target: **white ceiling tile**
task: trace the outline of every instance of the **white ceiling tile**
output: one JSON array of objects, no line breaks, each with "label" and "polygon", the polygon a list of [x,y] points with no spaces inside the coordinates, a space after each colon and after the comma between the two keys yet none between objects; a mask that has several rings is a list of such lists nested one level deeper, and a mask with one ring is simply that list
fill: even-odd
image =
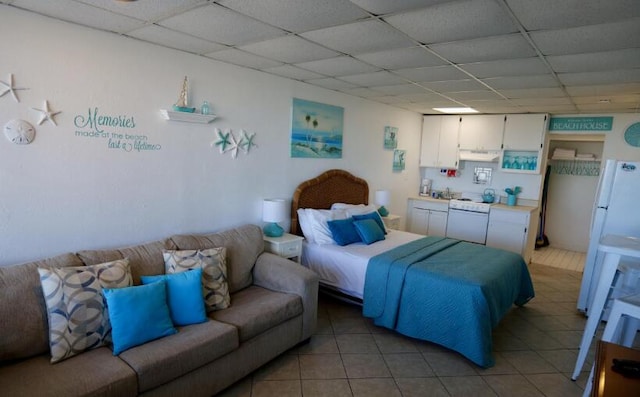
[{"label": "white ceiling tile", "polygon": [[565,87],[568,93],[573,96],[597,96],[621,94],[636,94],[640,93],[640,82],[633,83],[617,84],[593,85],[588,85]]},{"label": "white ceiling tile", "polygon": [[392,49],[383,51],[356,55],[355,57],[375,66],[386,69],[398,69],[433,66],[438,66],[447,64],[446,62],[422,47],[416,46],[417,47]]},{"label": "white ceiling tile", "polygon": [[203,54],[213,52],[225,48],[225,46],[178,32],[156,25],[149,25],[139,29],[130,32],[126,35],[132,37],[142,40],[172,48],[194,53],[199,54]]},{"label": "white ceiling tile", "polygon": [[616,84],[628,82],[635,82],[640,81],[640,68],[638,69],[628,69],[594,72],[572,73],[560,73],[558,76],[562,83],[567,86],[602,84]]},{"label": "white ceiling tile", "polygon": [[158,24],[205,39],[228,45],[237,45],[245,43],[285,35],[284,31],[235,12],[215,4],[210,4],[205,6],[189,10],[184,13],[162,20]]},{"label": "white ceiling tile", "polygon": [[278,60],[287,63],[297,63],[333,57],[339,55],[338,53],[318,45],[296,36],[286,36],[246,45],[238,47],[248,52]]},{"label": "white ceiling tile", "polygon": [[577,106],[580,111],[584,113],[637,113],[640,109],[640,104],[612,104],[608,105],[596,104],[579,104]]},{"label": "white ceiling tile", "polygon": [[485,107],[481,106],[477,106],[473,108],[484,114],[513,114],[522,113],[526,111],[522,107],[514,106],[487,106]]},{"label": "white ceiling tile", "polygon": [[427,108],[431,109],[437,107],[451,107],[460,106],[460,103],[446,99],[447,98],[441,98],[436,100],[424,102],[420,102],[414,103],[417,107]]},{"label": "white ceiling tile", "polygon": [[392,0],[394,1],[386,0],[350,0],[354,3],[368,11],[376,15],[381,15],[391,13],[401,12],[425,7],[434,4],[451,0]]},{"label": "white ceiling tile", "polygon": [[14,6],[56,18],[61,20],[108,31],[122,33],[144,26],[144,22],[141,20],[118,14],[96,7],[70,0],[47,1],[35,0],[17,0],[12,3]]},{"label": "white ceiling tile", "polygon": [[521,34],[512,34],[508,35],[498,36],[477,39],[430,45],[430,48],[441,56],[454,63],[461,64],[476,62],[532,57],[537,55],[534,49],[524,38]]},{"label": "white ceiling tile", "polygon": [[492,100],[468,100],[463,102],[474,108],[481,107],[487,107],[518,106],[510,100],[502,99],[494,99]]},{"label": "white ceiling tile", "polygon": [[419,83],[435,91],[444,93],[451,92],[472,91],[486,89],[482,84],[474,80],[469,79],[465,80],[440,81],[432,82],[425,82]]},{"label": "white ceiling tile", "polygon": [[508,98],[530,98],[553,97],[563,97],[567,94],[559,87],[551,87],[549,88],[540,88],[518,89],[508,89],[498,90],[501,94]]},{"label": "white ceiling tile", "polygon": [[290,65],[275,66],[277,67],[266,68],[262,69],[263,71],[296,80],[307,80],[321,78],[326,77],[319,74]]},{"label": "white ceiling tile", "polygon": [[419,86],[414,84],[402,84],[398,85],[392,85],[380,86],[376,87],[376,90],[380,91],[386,94],[392,95],[411,94],[423,93],[428,92],[425,88]]},{"label": "white ceiling tile", "polygon": [[379,68],[369,65],[363,62],[348,56],[341,56],[337,57],[295,64],[299,67],[329,76],[343,76],[378,71]]},{"label": "white ceiling tile", "polygon": [[252,54],[236,49],[229,49],[206,54],[207,57],[241,66],[257,69],[262,69],[281,65],[282,63]]},{"label": "white ceiling tile", "polygon": [[218,2],[222,5],[270,24],[292,32],[303,32],[348,23],[369,16],[366,12],[347,0],[296,0],[295,5],[289,0],[225,0]]},{"label": "white ceiling tile", "polygon": [[438,66],[434,67],[428,67],[396,70],[394,72],[410,80],[418,82],[439,81],[463,79],[468,79],[469,76],[455,67],[451,66]]},{"label": "white ceiling tile", "polygon": [[518,31],[507,13],[493,0],[466,0],[448,2],[415,11],[390,16],[385,19],[388,23],[402,31],[423,44],[446,42],[513,33]]},{"label": "white ceiling tile", "polygon": [[389,104],[408,103],[411,101],[409,99],[398,97],[399,96],[388,95],[388,96],[373,97],[369,98],[378,102]]},{"label": "white ceiling tile", "polygon": [[602,71],[617,69],[631,69],[640,67],[640,48],[635,48],[631,49],[627,49],[595,53],[577,54],[568,55],[548,56],[547,60],[556,72],[560,73],[567,72],[579,72]]},{"label": "white ceiling tile", "polygon": [[369,98],[383,96],[384,93],[377,90],[377,87],[376,89],[364,88],[352,88],[350,89],[346,89],[341,92],[345,92],[344,93],[360,97]]},{"label": "white ceiling tile", "polygon": [[[573,97],[574,103],[578,105],[592,105],[599,104],[603,105],[601,101],[605,99],[610,101],[608,105],[640,104],[640,94],[631,94],[629,95],[600,96],[583,96]],[[608,104],[604,104],[606,106]]]},{"label": "white ceiling tile", "polygon": [[160,19],[166,17],[182,12],[194,7],[203,4],[202,0],[183,0],[179,1],[173,0],[121,1],[105,0],[76,0],[76,1],[102,8],[117,13],[149,22],[155,22]]},{"label": "white ceiling tile", "polygon": [[519,76],[505,77],[501,77],[482,79],[482,81],[491,87],[497,90],[523,88],[538,88],[559,87],[558,83],[550,73],[545,75]]},{"label": "white ceiling tile", "polygon": [[412,102],[418,103],[422,103],[436,101],[443,99],[442,96],[434,93],[430,93],[426,91],[422,93],[418,94],[406,94],[398,95],[399,98],[408,100]]},{"label": "white ceiling tile", "polygon": [[640,47],[640,35],[639,30],[640,23],[637,19],[615,23],[586,26],[574,28],[534,32],[530,33],[531,38],[544,55],[553,55],[574,54],[595,52],[637,47]]},{"label": "white ceiling tile", "polygon": [[500,100],[503,98],[495,92],[488,90],[479,90],[477,91],[470,91],[452,92],[448,92],[447,96],[451,98],[459,101],[476,100]]},{"label": "white ceiling tile", "polygon": [[527,105],[522,107],[526,112],[537,113],[557,113],[555,114],[564,113],[574,113],[578,112],[577,107],[572,105]]},{"label": "white ceiling tile", "polygon": [[389,26],[378,20],[369,20],[360,22],[312,31],[301,34],[301,36],[332,49],[346,53],[355,54],[386,50],[390,48],[412,47],[415,43]]},{"label": "white ceiling tile", "polygon": [[316,79],[306,80],[307,83],[329,89],[336,90],[345,91],[343,90],[358,88],[358,86],[345,81],[334,78],[325,78],[321,79]]},{"label": "white ceiling tile", "polygon": [[571,99],[567,97],[551,97],[547,98],[531,98],[511,99],[511,102],[522,106],[537,105],[541,106],[546,105],[571,105],[572,103]]},{"label": "white ceiling tile", "polygon": [[506,0],[509,6],[517,18],[527,30],[540,30],[589,25],[617,21],[627,18],[640,17],[640,3],[636,0],[565,0],[561,1],[555,0]]},{"label": "white ceiling tile", "polygon": [[406,83],[406,81],[402,78],[386,71],[377,72],[361,74],[346,76],[341,77],[341,79],[361,86],[372,87],[390,85]]},{"label": "white ceiling tile", "polygon": [[531,58],[512,59],[508,59],[486,62],[479,62],[459,65],[460,67],[478,78],[530,75],[542,74],[549,72],[547,66],[537,57],[529,57]]}]

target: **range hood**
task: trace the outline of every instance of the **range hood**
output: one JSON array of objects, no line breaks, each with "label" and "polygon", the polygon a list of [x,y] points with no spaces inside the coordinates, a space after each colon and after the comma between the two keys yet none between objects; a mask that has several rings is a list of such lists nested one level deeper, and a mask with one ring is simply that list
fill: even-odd
[{"label": "range hood", "polygon": [[477,150],[459,150],[459,160],[475,161],[482,162],[497,162],[500,157],[500,151],[496,150],[487,151]]}]

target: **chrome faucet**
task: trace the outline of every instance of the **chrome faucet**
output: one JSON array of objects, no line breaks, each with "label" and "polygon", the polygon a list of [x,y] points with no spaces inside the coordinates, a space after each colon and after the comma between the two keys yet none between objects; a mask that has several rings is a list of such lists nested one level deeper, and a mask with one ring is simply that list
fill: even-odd
[{"label": "chrome faucet", "polygon": [[448,186],[445,190],[445,194],[444,198],[449,199],[451,198],[451,195],[449,187]]}]

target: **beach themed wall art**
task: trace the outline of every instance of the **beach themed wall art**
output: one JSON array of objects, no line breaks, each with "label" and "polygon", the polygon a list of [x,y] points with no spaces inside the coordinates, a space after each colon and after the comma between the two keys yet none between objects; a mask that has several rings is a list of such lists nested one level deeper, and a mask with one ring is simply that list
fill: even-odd
[{"label": "beach themed wall art", "polygon": [[342,158],[342,152],[344,108],[336,106],[301,99],[293,98],[291,136],[291,158]]},{"label": "beach themed wall art", "polygon": [[390,149],[392,150],[397,148],[398,135],[398,128],[396,127],[386,126],[384,132],[384,149]]},{"label": "beach themed wall art", "polygon": [[396,172],[403,171],[405,168],[405,164],[406,150],[400,150],[396,149],[395,151],[394,149],[393,164],[393,171]]}]

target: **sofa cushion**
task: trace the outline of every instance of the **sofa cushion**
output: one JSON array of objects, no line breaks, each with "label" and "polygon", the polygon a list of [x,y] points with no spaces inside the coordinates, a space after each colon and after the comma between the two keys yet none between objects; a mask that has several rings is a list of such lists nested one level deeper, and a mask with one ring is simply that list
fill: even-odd
[{"label": "sofa cushion", "polygon": [[297,295],[282,293],[255,286],[251,286],[232,295],[233,305],[227,309],[211,313],[210,317],[216,320],[231,324],[238,327],[240,342],[246,341],[277,325],[302,313],[303,308],[301,298]]},{"label": "sofa cushion", "polygon": [[251,272],[258,256],[264,251],[264,245],[263,236],[261,228],[255,225],[245,225],[233,229],[217,233],[198,235],[175,235],[165,241],[165,248],[171,250],[194,250],[219,247],[226,247],[226,253],[227,273],[230,293],[233,293],[251,285],[253,281]]},{"label": "sofa cushion", "polygon": [[119,357],[135,370],[138,376],[139,393],[141,393],[168,382],[204,365],[238,348],[239,344],[237,329],[231,325],[209,320],[203,323],[178,328],[179,333],[138,346],[121,353]]},{"label": "sofa cushion", "polygon": [[75,254],[68,253],[39,261],[12,266],[0,267],[0,290],[2,294],[0,301],[0,362],[4,361],[31,357],[49,352],[49,339],[46,307],[41,287],[38,268],[57,268],[67,266],[83,266],[82,262]]},{"label": "sofa cushion", "polygon": [[91,266],[56,268],[49,269],[39,268],[42,289],[46,302],[48,315],[49,333],[49,341],[52,363],[66,359],[87,350],[102,346],[109,340],[111,329],[108,311],[102,294],[103,288],[120,288],[133,285],[128,260],[124,259]]},{"label": "sofa cushion", "polygon": [[141,275],[151,275],[164,274],[164,262],[162,254],[163,250],[163,242],[157,241],[130,247],[110,250],[87,250],[79,251],[77,254],[86,265],[93,265],[125,258],[129,259],[134,285],[141,285],[140,279]]},{"label": "sofa cushion", "polygon": [[163,253],[166,273],[170,274],[182,272],[196,268],[202,269],[202,293],[206,305],[207,311],[211,311],[224,309],[230,306],[230,297],[227,279],[226,252],[226,247],[198,250],[167,250]]},{"label": "sofa cushion", "polygon": [[0,367],[0,393],[5,396],[36,396],[40,397],[77,396],[112,396],[117,397],[135,396],[137,392],[137,381],[135,372],[124,362],[117,357],[113,356],[110,349],[106,347],[101,347],[70,358],[55,365],[50,364],[48,354],[39,356],[10,365]]}]

